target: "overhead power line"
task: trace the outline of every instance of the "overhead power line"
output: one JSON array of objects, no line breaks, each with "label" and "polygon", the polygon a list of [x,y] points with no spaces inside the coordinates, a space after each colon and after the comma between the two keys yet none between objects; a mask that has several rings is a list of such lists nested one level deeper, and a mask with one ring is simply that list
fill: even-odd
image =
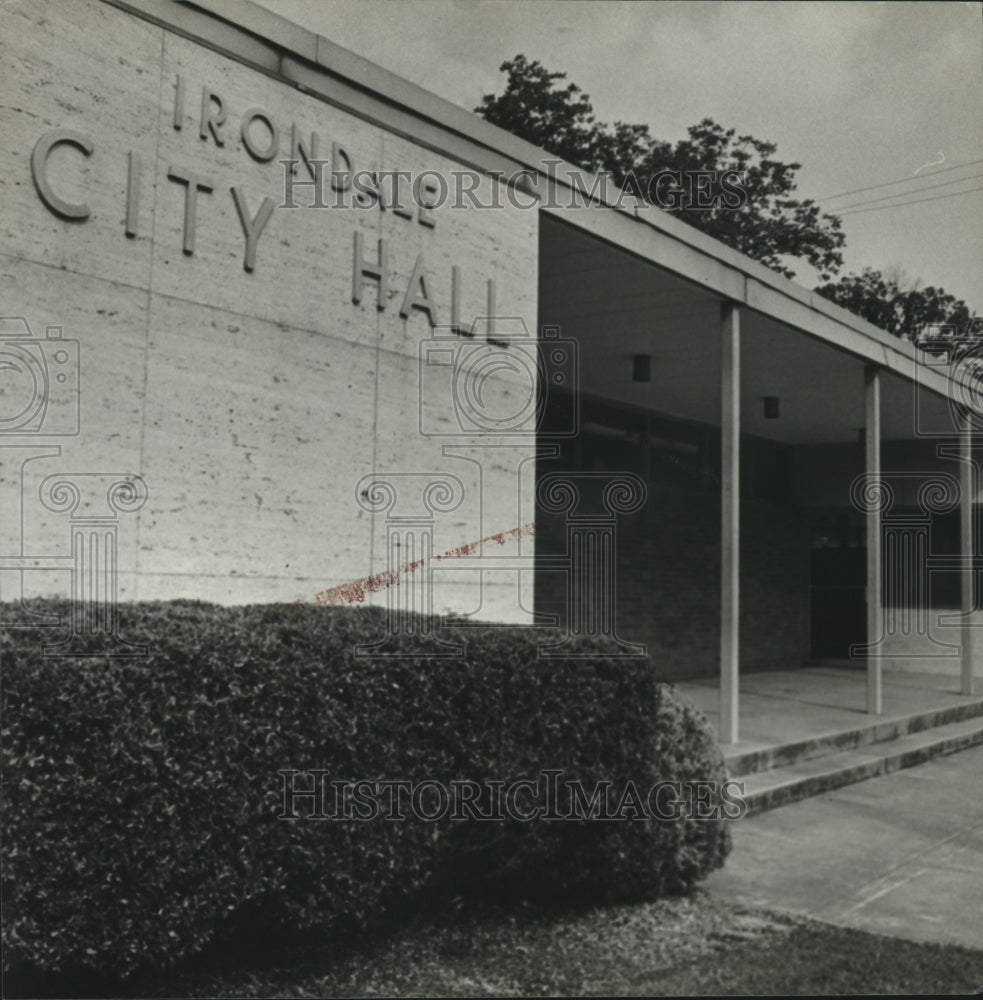
[{"label": "overhead power line", "polygon": [[983,172],[973,175],[919,188],[912,191],[893,194],[848,205],[839,210],[832,210],[833,214],[840,214],[859,207],[896,198],[905,197],[916,194],[920,194],[926,191],[961,183],[983,177]]},{"label": "overhead power line", "polygon": [[899,208],[923,202],[927,202],[955,197],[972,193],[979,191],[983,191],[983,186],[980,187],[972,188],[965,191],[949,193],[949,194],[911,200],[890,205],[881,205],[872,207],[856,209],[850,212],[844,212],[843,216],[893,208]]},{"label": "overhead power line", "polygon": [[[930,179],[936,175],[976,164],[983,163],[983,158],[981,158],[950,166],[919,177],[914,175],[899,179],[828,195],[815,200],[822,202],[836,199],[849,195],[899,184]],[[917,193],[914,191],[901,193]]]}]

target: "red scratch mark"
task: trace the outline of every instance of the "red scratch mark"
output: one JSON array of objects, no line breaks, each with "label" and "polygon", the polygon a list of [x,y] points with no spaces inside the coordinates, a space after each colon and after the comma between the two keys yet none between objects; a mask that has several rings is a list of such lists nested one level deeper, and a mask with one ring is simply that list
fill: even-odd
[{"label": "red scratch mark", "polygon": [[[411,574],[424,565],[425,559],[410,563],[398,570],[387,571],[324,590],[314,595],[313,603],[317,605],[329,605],[352,604],[364,602],[368,593],[378,592],[393,586],[399,586],[400,578]],[[522,526],[489,536],[476,542],[463,545],[432,557],[433,562],[472,555],[484,544],[494,542],[503,547],[507,541],[534,534],[534,523],[530,522]]]}]

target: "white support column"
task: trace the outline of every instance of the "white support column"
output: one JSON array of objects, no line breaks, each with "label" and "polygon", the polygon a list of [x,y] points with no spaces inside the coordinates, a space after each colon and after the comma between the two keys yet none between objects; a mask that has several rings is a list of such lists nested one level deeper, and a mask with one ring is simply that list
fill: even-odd
[{"label": "white support column", "polygon": [[971,626],[970,617],[975,608],[974,593],[974,514],[973,505],[975,485],[973,453],[972,412],[967,411],[963,416],[960,428],[960,484],[961,488],[960,509],[961,530],[960,537],[961,571],[961,607],[963,618],[961,633],[961,693],[969,695],[974,693],[973,663],[974,651],[974,630]]},{"label": "white support column", "polygon": [[739,538],[740,490],[740,314],[737,305],[724,302],[721,312],[721,431],[722,453],[721,486],[721,589],[720,738],[722,743],[735,743],[739,738],[739,577],[740,561]]},{"label": "white support column", "polygon": [[[878,714],[882,713],[882,687],[880,643],[883,633],[881,504],[874,502],[868,505],[866,517],[867,585],[867,644],[868,648],[866,706],[867,713]],[[865,369],[865,442],[867,483],[872,487],[876,484],[879,488],[881,473],[881,419],[879,370],[872,365]]]}]

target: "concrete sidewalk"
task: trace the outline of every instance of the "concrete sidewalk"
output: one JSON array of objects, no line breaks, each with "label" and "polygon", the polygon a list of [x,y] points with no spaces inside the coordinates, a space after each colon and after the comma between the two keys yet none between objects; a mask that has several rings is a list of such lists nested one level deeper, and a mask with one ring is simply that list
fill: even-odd
[{"label": "concrete sidewalk", "polygon": [[[983,692],[971,696],[961,695],[959,676],[885,671],[883,675],[883,714],[875,716],[866,713],[866,675],[865,670],[833,667],[805,667],[792,670],[742,674],[740,680],[740,742],[721,747],[727,757],[774,746],[901,718],[914,713],[983,701]],[[715,729],[719,729],[719,682],[715,677],[678,682],[678,689],[705,714]]]},{"label": "concrete sidewalk", "polygon": [[716,898],[792,912],[842,925],[915,940],[955,943],[983,950],[983,746],[743,819],[733,825],[734,849],[724,869],[708,877],[705,888]]}]

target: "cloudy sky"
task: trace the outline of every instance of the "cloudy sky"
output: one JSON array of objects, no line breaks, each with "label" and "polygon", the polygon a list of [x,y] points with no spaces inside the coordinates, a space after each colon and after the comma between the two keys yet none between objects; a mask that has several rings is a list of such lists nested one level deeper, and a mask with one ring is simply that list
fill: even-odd
[{"label": "cloudy sky", "polygon": [[[600,121],[647,122],[656,137],[674,141],[703,117],[778,144],[777,158],[801,163],[798,193],[842,214],[847,240],[844,273],[867,266],[901,269],[911,279],[942,286],[983,314],[983,4],[958,2],[605,2],[561,0],[261,0],[262,4],[459,105],[472,110],[483,94],[503,89],[499,64],[520,52],[567,76],[590,95]],[[816,277],[806,265],[797,269],[799,282],[812,286]]]}]

